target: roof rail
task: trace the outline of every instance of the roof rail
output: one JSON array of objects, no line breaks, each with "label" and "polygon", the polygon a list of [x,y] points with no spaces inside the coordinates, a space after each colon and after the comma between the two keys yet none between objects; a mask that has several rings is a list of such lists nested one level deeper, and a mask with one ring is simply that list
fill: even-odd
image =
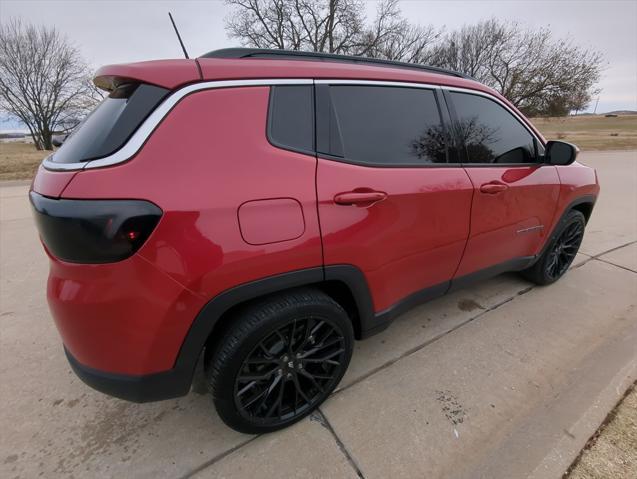
[{"label": "roof rail", "polygon": [[221,58],[230,59],[253,58],[261,58],[324,61],[365,64],[390,67],[414,69],[469,79],[474,79],[462,73],[447,69],[419,64],[357,56],[352,56],[328,53],[296,51],[277,49],[239,48],[227,48],[212,51],[202,55],[200,58]]}]

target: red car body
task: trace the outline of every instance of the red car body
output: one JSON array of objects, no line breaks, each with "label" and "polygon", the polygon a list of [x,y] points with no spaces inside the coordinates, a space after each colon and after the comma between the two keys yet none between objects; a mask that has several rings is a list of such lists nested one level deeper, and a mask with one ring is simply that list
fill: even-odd
[{"label": "red car body", "polygon": [[[92,264],[60,260],[44,242],[50,261],[47,299],[71,364],[86,383],[111,394],[139,402],[187,394],[196,364],[206,345],[218,336],[225,314],[243,301],[302,284],[320,285],[342,304],[351,315],[359,339],[384,328],[393,317],[414,303],[446,293],[472,280],[507,270],[521,269],[541,253],[561,217],[572,207],[590,215],[599,188],[594,170],[577,163],[566,166],[540,164],[469,166],[460,162],[424,167],[380,168],[336,161],[317,155],[283,149],[271,143],[265,129],[272,83],[300,79],[311,85],[321,81],[384,82],[433,85],[438,88],[457,88],[479,92],[505,105],[544,144],[541,134],[500,94],[473,80],[442,74],[381,66],[293,60],[200,58],[108,66],[96,73],[95,84],[110,89],[129,81],[165,87],[172,96],[194,86],[195,90],[175,103],[127,160],[100,167],[57,168],[53,161],[43,163],[34,180],[31,194],[51,200],[144,200],[161,208],[161,219],[138,250],[124,260]],[[348,206],[346,194],[369,201]]]}]

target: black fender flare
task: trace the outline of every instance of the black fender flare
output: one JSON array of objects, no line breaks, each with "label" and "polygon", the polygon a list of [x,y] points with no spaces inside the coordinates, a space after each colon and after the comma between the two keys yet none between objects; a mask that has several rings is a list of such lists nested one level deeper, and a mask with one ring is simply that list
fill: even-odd
[{"label": "black fender flare", "polygon": [[183,389],[188,389],[192,381],[196,365],[207,341],[221,317],[232,308],[248,301],[274,293],[302,286],[319,285],[327,281],[340,281],[348,287],[356,304],[360,323],[363,334],[369,330],[377,328],[371,295],[364,275],[360,269],[352,265],[334,265],[323,267],[316,267],[292,271],[245,283],[221,292],[206,303],[193,321],[185,337],[176,359],[173,370],[180,377],[184,377]]},{"label": "black fender flare", "polygon": [[555,224],[549,236],[548,235],[542,248],[536,256],[536,261],[539,260],[553,241],[557,233],[564,223],[569,212],[577,206],[583,204],[590,204],[592,209],[594,207],[597,197],[594,195],[590,195],[586,194],[576,198],[567,205],[563,210],[559,220]]}]

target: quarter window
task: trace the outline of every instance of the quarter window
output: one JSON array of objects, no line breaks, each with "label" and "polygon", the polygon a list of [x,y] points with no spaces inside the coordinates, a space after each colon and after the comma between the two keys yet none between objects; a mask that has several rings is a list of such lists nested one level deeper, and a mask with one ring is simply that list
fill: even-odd
[{"label": "quarter window", "polygon": [[152,85],[131,83],[120,86],[111,92],[81,124],[76,127],[74,131],[64,142],[61,148],[53,154],[52,161],[56,163],[65,163],[84,162],[108,156],[121,148],[143,122],[168,94],[169,90]]},{"label": "quarter window", "polygon": [[458,136],[464,143],[469,163],[502,163],[506,164],[525,163],[532,163],[536,161],[534,138],[528,130],[509,112],[494,101],[481,96],[470,94],[451,92],[451,97],[458,119],[455,129]]},{"label": "quarter window", "polygon": [[446,163],[446,152],[445,137],[435,96],[432,90],[413,88],[374,86],[339,85],[329,87],[334,114],[333,118],[336,128],[329,128],[331,137],[340,133],[339,142],[330,137],[329,145],[338,145],[337,151],[327,152],[354,162],[363,164],[395,166],[400,165],[420,165],[428,163]]},{"label": "quarter window", "polygon": [[284,148],[306,152],[314,152],[314,108],[313,87],[309,85],[286,85],[284,86],[273,86],[271,92],[269,118],[269,136],[271,143]]}]

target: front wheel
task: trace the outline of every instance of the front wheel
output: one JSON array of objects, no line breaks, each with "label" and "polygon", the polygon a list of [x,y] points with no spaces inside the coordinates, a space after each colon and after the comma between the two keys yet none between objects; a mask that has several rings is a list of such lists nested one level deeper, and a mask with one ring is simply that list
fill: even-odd
[{"label": "front wheel", "polygon": [[225,335],[206,360],[206,376],[212,390],[215,406],[222,420],[233,429],[246,433],[261,433],[274,431],[290,425],[306,416],[325,400],[340,381],[349,363],[353,348],[353,331],[351,321],[341,306],[319,290],[302,289],[271,297],[247,306],[237,313]]},{"label": "front wheel", "polygon": [[565,274],[575,257],[582,242],[586,223],[584,215],[580,212],[572,209],[567,215],[563,223],[559,226],[559,230],[542,255],[535,264],[528,269],[521,272],[524,277],[540,285],[547,285],[556,281]]}]

